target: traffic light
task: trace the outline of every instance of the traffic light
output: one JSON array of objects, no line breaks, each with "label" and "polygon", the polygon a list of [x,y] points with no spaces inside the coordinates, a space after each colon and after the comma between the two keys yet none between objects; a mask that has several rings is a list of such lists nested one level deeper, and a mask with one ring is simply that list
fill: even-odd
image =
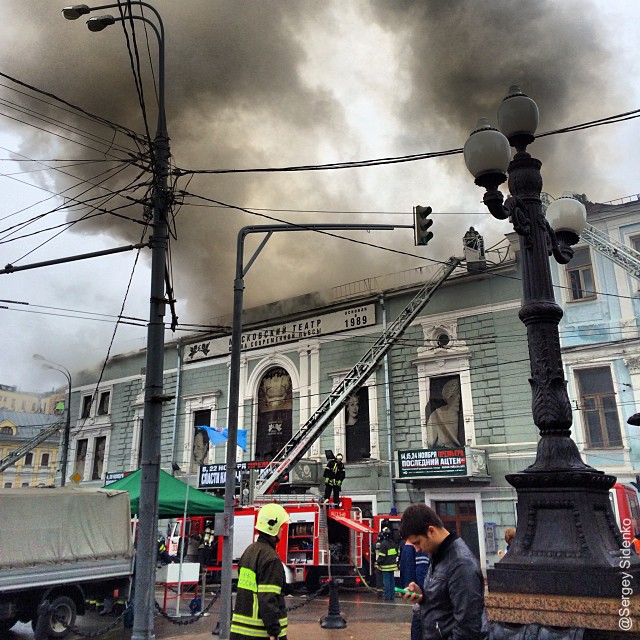
[{"label": "traffic light", "polygon": [[433,238],[433,233],[429,230],[433,223],[429,216],[432,212],[432,207],[414,206],[414,226],[415,242],[416,246],[427,245],[429,241]]}]

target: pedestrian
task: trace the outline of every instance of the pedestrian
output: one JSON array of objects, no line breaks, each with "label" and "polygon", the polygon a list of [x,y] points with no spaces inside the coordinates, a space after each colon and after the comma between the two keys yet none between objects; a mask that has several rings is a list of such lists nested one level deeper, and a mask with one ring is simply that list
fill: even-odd
[{"label": "pedestrian", "polygon": [[422,640],[489,640],[489,625],[484,602],[484,580],[478,561],[464,541],[445,528],[442,521],[433,509],[421,503],[408,506],[402,517],[400,531],[402,536],[413,545],[431,556],[431,563],[423,587],[412,581],[406,588],[410,593],[403,596],[410,601],[419,603],[422,622]]},{"label": "pedestrian", "polygon": [[282,506],[273,503],[262,506],[258,513],[255,527],[258,532],[258,540],[247,547],[240,559],[238,566],[238,581],[234,612],[232,616],[230,639],[235,640],[243,640],[269,637],[269,640],[286,639],[288,620],[284,597],[284,591],[286,580],[282,562],[275,548],[280,536],[282,525],[290,519],[288,514]]},{"label": "pedestrian", "polygon": [[510,547],[515,538],[516,534],[516,529],[512,527],[506,529],[504,534],[504,538],[506,545],[506,551],[508,552],[510,549]]},{"label": "pedestrian", "polygon": [[393,539],[393,536],[390,528],[386,527],[381,531],[381,538],[379,547],[377,547],[376,566],[381,571],[383,580],[383,596],[385,601],[393,601],[395,597],[395,580],[394,575],[395,571],[398,567],[398,550]]},{"label": "pedestrian", "polygon": [[[430,563],[430,558],[428,554],[416,548],[410,542],[406,541],[401,550],[400,559],[400,582],[401,586],[406,588],[411,582],[418,584],[422,589],[423,587]],[[422,622],[420,612],[420,605],[416,603],[413,606],[413,612],[411,626],[411,640],[422,640]]]},{"label": "pedestrian", "polygon": [[640,530],[637,530],[634,535],[634,539],[632,540],[632,544],[637,554],[640,555]]},{"label": "pedestrian", "polygon": [[333,492],[333,504],[336,508],[340,506],[340,495],[342,483],[345,477],[345,468],[343,462],[343,455],[339,453],[334,457],[329,460],[325,468],[323,476],[325,484],[324,499],[324,503],[328,504]]}]

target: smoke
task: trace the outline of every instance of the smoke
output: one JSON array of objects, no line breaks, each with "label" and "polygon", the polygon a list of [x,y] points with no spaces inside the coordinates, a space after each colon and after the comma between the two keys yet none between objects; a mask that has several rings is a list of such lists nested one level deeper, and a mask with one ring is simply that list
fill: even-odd
[{"label": "smoke", "polygon": [[[289,166],[423,152],[462,146],[479,115],[492,115],[509,85],[516,83],[540,104],[541,131],[615,112],[616,97],[609,84],[608,36],[584,2],[488,0],[333,2],[259,0],[239,2],[232,0],[152,0],[164,20],[166,31],[166,103],[173,164],[184,169]],[[282,212],[272,211],[263,214],[300,223],[337,222],[412,223],[409,214],[414,204],[431,204],[437,212],[480,211],[480,195],[467,176],[460,156],[435,162],[335,172],[212,175],[178,179],[177,189],[243,208],[337,211],[407,211],[405,217]],[[1,9],[11,16],[10,27],[0,27],[4,43],[1,66],[6,72],[137,131],[143,131],[138,100],[119,23],[100,33],[88,33],[82,22],[63,21],[50,0],[8,0]],[[237,209],[216,207],[206,200],[178,194],[171,260],[181,322],[203,322],[230,311],[237,231],[244,225],[272,222]],[[274,235],[250,272],[246,304],[265,303],[370,275],[406,268],[416,260],[307,232]],[[596,135],[572,135],[570,147],[564,135],[539,141],[531,151],[544,160],[553,159],[553,171],[545,174],[545,189],[555,194],[579,186]],[[21,153],[31,157],[96,157],[96,151],[34,131],[22,131]],[[155,37],[137,21],[135,25],[150,133],[155,133],[156,87],[149,73],[149,59],[156,63]],[[462,232],[476,219],[453,215],[441,219],[431,256],[441,259],[458,251]],[[77,226],[77,234],[105,233],[129,241],[139,241],[141,226],[103,215]],[[392,237],[370,234],[364,241],[415,253],[408,231],[397,232]],[[111,188],[123,187],[136,173],[133,169],[109,182]],[[144,211],[134,203],[122,212],[140,221]],[[69,187],[69,176],[56,176],[55,189],[60,192]],[[96,176],[100,170],[93,167],[75,175]],[[257,242],[253,237],[247,244],[248,255]],[[602,98],[593,103],[594,86]],[[30,56],[14,56],[28,47]],[[339,234],[361,240],[363,234]],[[469,187],[463,194],[455,182]]]}]

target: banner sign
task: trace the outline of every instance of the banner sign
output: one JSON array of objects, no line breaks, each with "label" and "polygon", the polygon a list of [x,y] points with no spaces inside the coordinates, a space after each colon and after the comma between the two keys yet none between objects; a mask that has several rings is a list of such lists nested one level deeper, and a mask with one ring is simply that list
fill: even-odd
[{"label": "banner sign", "polygon": [[[270,327],[244,332],[241,339],[243,351],[271,346],[305,339],[311,337],[315,337],[362,328],[375,325],[375,304],[370,304],[319,315],[296,321],[286,322]],[[229,354],[231,350],[231,341],[230,337],[212,339],[191,344],[185,345],[184,362],[192,362],[209,358],[224,356]]]},{"label": "banner sign", "polygon": [[[199,489],[224,488],[226,480],[226,463],[201,465],[199,475]],[[240,485],[243,474],[254,469],[262,469],[269,465],[269,461],[246,461],[246,462],[236,462],[236,486]]]},{"label": "banner sign", "polygon": [[130,470],[126,472],[109,472],[105,474],[105,485],[107,485],[122,479],[132,473]]},{"label": "banner sign", "polygon": [[468,476],[466,450],[462,448],[437,448],[435,449],[423,449],[398,451],[399,467],[399,477],[404,478],[454,476]]}]

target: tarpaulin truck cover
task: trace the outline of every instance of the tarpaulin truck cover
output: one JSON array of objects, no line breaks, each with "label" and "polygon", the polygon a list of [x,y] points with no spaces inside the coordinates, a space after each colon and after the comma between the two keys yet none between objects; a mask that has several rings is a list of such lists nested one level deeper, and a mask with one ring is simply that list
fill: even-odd
[{"label": "tarpaulin truck cover", "polygon": [[22,488],[0,489],[0,572],[38,565],[55,565],[81,562],[131,558],[133,554],[131,534],[129,496],[128,492],[99,489],[83,489],[71,487],[58,488]]}]

